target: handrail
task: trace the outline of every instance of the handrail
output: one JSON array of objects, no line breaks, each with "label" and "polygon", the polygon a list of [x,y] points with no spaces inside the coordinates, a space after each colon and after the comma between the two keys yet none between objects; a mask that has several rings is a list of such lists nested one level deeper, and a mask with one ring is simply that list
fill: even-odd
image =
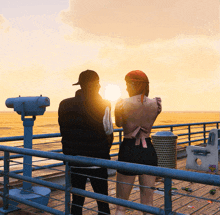
[{"label": "handrail", "polygon": [[[166,168],[158,167],[152,169],[148,166],[139,165],[142,167],[134,166],[140,164],[133,164],[122,162],[104,160],[100,159],[92,158],[92,160],[88,160],[83,157],[79,156],[74,156],[75,162],[86,162],[83,164],[88,164],[97,166],[101,166],[113,169],[130,170],[130,168],[138,174],[142,174],[141,172],[145,171],[145,174],[156,175],[156,176],[165,177],[165,211],[161,212],[161,209],[159,210],[153,207],[146,206],[127,203],[125,200],[113,199],[104,196],[104,197],[100,194],[97,195],[88,191],[76,190],[76,189],[71,191],[85,196],[91,197],[91,195],[96,199],[104,201],[106,200],[112,203],[118,203],[124,206],[129,207],[129,205],[133,205],[130,208],[137,209],[148,212],[155,212],[155,214],[168,214],[170,205],[172,205],[171,199],[169,195],[169,191],[171,188],[171,179],[176,179],[188,181],[219,186],[220,184],[219,176],[211,175],[211,178],[208,174],[200,175],[196,175],[201,173],[196,173],[180,170],[176,170],[170,169],[166,170]],[[207,138],[206,135],[210,130],[207,130],[206,127],[219,127],[220,121],[216,121],[212,122],[191,123],[183,124],[164,125],[156,126],[152,127],[157,130],[163,128],[167,128],[176,133],[181,132],[177,135],[183,137],[183,142],[178,142],[178,146],[179,145],[189,144],[197,142],[202,143],[200,142],[206,143]],[[47,152],[42,151],[37,151],[41,153],[36,155],[37,150],[33,150],[6,146],[0,145],[0,150],[7,152],[8,151],[13,152],[18,154],[9,156],[11,158],[19,158],[24,156],[23,154],[53,159],[63,161],[69,161],[73,162],[73,157],[61,154],[58,152],[62,152],[62,149],[54,150]],[[54,133],[52,134],[43,134],[33,135],[33,139],[51,138],[60,137],[60,133]],[[4,137],[0,138],[0,142],[4,142],[22,140],[24,139],[24,136],[17,136],[13,137]],[[37,170],[59,166],[63,166],[63,162],[58,163],[35,167],[32,168],[32,170]],[[17,173],[23,172],[23,169],[19,170],[12,171],[6,175],[1,171],[6,179],[8,176],[16,178],[18,176]],[[119,142],[114,142],[113,145],[119,145],[122,141],[122,136],[123,128],[115,129],[114,128],[114,132],[119,132]],[[22,200],[25,204],[43,209],[40,205],[36,205],[36,203],[31,204],[25,203],[25,200]],[[26,181],[35,180],[40,180],[37,178],[30,178]],[[0,192],[4,197],[9,197],[11,196]],[[18,202],[20,200],[15,197],[10,197]],[[194,126],[202,126],[200,127],[196,127],[197,130],[192,131],[194,128]],[[110,155],[113,156],[117,156],[118,152]],[[4,160],[4,156],[0,156],[0,160]],[[174,129],[178,127],[185,127],[182,129]],[[54,214],[58,214],[60,213],[53,210]],[[49,157],[53,154],[56,157]],[[26,177],[21,180],[26,180]],[[49,208],[48,211],[52,212]],[[186,129],[189,132],[185,132]],[[69,205],[66,202],[65,205]],[[44,208],[46,212],[48,210]],[[41,182],[38,181],[40,185]]]},{"label": "handrail", "polygon": [[[37,139],[48,138],[61,137],[61,134],[59,133],[53,133],[51,134],[43,134],[33,135],[33,139]],[[0,142],[15,141],[20,140],[24,140],[24,136],[15,136],[11,137],[2,137],[0,138]]]},{"label": "handrail", "polygon": [[[108,168],[114,169],[118,169],[124,171],[132,171],[136,174],[145,174],[159,176],[165,178],[164,188],[165,190],[165,211],[159,208],[149,206],[136,203],[132,203],[128,201],[86,191],[75,188],[71,189],[67,189],[63,186],[48,182],[38,179],[6,172],[2,171],[1,172],[5,177],[9,177],[17,178],[22,180],[31,182],[58,189],[65,191],[69,190],[70,192],[94,198],[99,200],[121,205],[138,210],[152,213],[157,214],[168,214],[172,212],[172,208],[166,208],[166,205],[172,206],[171,199],[169,192],[171,189],[171,180],[175,179],[193,182],[211,185],[220,186],[220,178],[218,175],[214,175],[203,173],[191,172],[182,170],[172,169],[160,167],[156,167],[145,165],[114,161],[102,159],[85,157],[81,156],[73,156],[55,153],[53,152],[46,152],[37,150],[27,149],[5,146],[0,145],[0,151],[5,151],[5,154],[9,152],[22,154],[40,157],[53,159],[68,162],[72,162],[78,164],[86,164],[98,166]],[[5,198],[7,197],[15,200],[21,202],[20,200],[15,197],[10,196],[8,193],[1,193]],[[41,205],[36,204],[31,206],[44,210],[45,208],[41,207]],[[9,160],[5,158],[5,162],[9,162]],[[24,199],[22,203],[25,203]]]},{"label": "handrail", "polygon": [[162,177],[170,177],[174,179],[183,180],[187,181],[207,184],[211,185],[220,186],[220,176],[203,173],[191,172],[183,170],[172,169],[168,168],[158,167],[131,163],[114,161],[103,159],[86,157],[82,156],[74,156],[55,153],[51,152],[47,152],[38,150],[18,148],[9,146],[4,146],[0,145],[0,151],[5,151],[33,156],[53,159],[61,161],[72,162],[76,164],[82,164],[86,165],[97,166],[114,169],[118,169],[122,171],[128,171],[132,170],[135,174],[147,174],[154,175]]},{"label": "handrail", "polygon": [[[182,136],[189,139],[181,142],[178,142],[177,145],[184,145],[186,144],[191,145],[191,143],[195,143],[200,142],[202,141],[204,144],[208,138],[205,137],[205,134],[209,132],[209,129],[208,131],[204,130],[208,124],[216,124],[217,129],[220,122],[220,121],[215,121],[211,122],[192,123],[182,124],[162,125],[157,126],[153,126],[152,130],[153,129],[166,128],[170,128],[171,132],[176,127],[187,126],[188,128],[188,132],[186,133],[182,133],[178,134],[178,136]],[[60,133],[54,133],[52,134],[43,134],[33,135],[33,139],[51,138],[60,137]],[[0,138],[0,142],[15,141],[24,139],[24,136],[15,136],[13,137],[2,137]],[[44,169],[50,167],[50,168],[55,167],[61,166],[63,165],[62,161],[61,163],[41,166],[36,168],[37,167],[32,167],[32,171]],[[120,145],[122,141],[122,134],[123,130],[124,129],[120,128],[118,129],[114,129],[114,132],[119,132],[119,142],[115,142],[111,145]],[[197,125],[202,125],[201,130],[202,128],[202,131],[196,132],[192,132],[192,126],[196,126]],[[22,155],[12,155],[11,154],[10,159],[15,158],[20,158],[24,156]],[[194,134],[203,134],[202,138],[198,138],[194,139]],[[62,148],[57,150],[50,150],[50,152],[58,152],[56,153],[62,152]],[[24,169],[19,170],[12,171],[15,173],[22,173]],[[117,156],[119,152],[111,154],[109,155],[112,157]],[[4,160],[4,156],[0,156],[0,160]]]},{"label": "handrail", "polygon": [[193,123],[179,124],[165,125],[157,126],[153,126],[153,128],[158,128],[171,127],[171,126],[174,127],[185,126],[190,125],[194,125],[209,124],[220,123],[220,121],[215,121],[211,122],[205,122]]},{"label": "handrail", "polygon": [[[211,124],[220,123],[220,121],[212,121],[214,122],[209,122],[193,123],[181,124],[177,124],[165,125],[153,126],[152,129],[165,128],[177,127],[186,126],[200,125],[207,124]],[[33,139],[52,138],[57,137],[61,137],[61,134],[59,133],[53,133],[51,134],[43,134],[33,135]],[[24,138],[24,136],[15,136],[11,137],[0,137],[0,142],[15,141],[19,140],[23,140]],[[121,128],[119,129],[114,129],[114,132],[121,132],[124,130]]]}]

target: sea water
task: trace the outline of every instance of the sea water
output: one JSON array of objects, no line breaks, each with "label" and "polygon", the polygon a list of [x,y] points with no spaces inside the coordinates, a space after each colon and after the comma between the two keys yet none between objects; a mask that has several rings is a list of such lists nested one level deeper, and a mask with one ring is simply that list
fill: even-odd
[{"label": "sea water", "polygon": [[[159,125],[182,124],[190,123],[207,122],[220,121],[220,116],[219,112],[162,112],[157,118],[154,125]],[[21,119],[21,116],[14,112],[0,112],[0,137],[20,136],[24,135],[23,123]],[[60,133],[58,122],[58,112],[45,112],[44,116],[37,116],[35,121],[33,129],[33,134],[39,134]],[[37,150],[46,151],[54,150],[62,148],[61,137],[56,138],[38,139],[33,139],[33,149]],[[23,147],[23,140],[18,141],[2,142],[0,144],[9,146],[18,147]],[[178,136],[178,132],[187,133],[188,131],[186,126],[186,129],[178,128],[172,132]],[[119,145],[113,145],[111,148],[111,154],[117,153],[119,149]],[[119,142],[119,133],[115,131],[114,136],[114,142]],[[179,137],[177,141],[187,141],[187,136],[185,137]],[[196,132],[197,130],[192,129],[191,132]],[[114,116],[112,112],[113,123],[114,121]],[[198,128],[198,130],[201,131],[202,127]],[[200,134],[201,138],[203,138],[203,134]],[[1,157],[4,152],[0,152]],[[117,127],[114,123],[114,128],[118,128]],[[153,132],[156,132],[155,128]]]},{"label": "sea water", "polygon": [[[154,124],[155,125],[183,124],[190,123],[205,122],[220,121],[220,112],[162,112],[157,118]],[[23,123],[20,116],[15,112],[0,112],[0,137],[18,136],[22,136],[24,132]],[[39,134],[58,133],[60,132],[58,122],[58,112],[45,112],[44,116],[37,116],[34,125],[33,130],[33,134]],[[114,117],[114,113],[112,113],[113,122],[115,121]],[[114,128],[119,128],[115,125],[114,123]]]}]

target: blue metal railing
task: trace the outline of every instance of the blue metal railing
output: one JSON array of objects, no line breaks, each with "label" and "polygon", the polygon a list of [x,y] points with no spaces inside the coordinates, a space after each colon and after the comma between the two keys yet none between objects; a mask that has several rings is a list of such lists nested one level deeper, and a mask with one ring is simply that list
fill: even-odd
[{"label": "blue metal railing", "polygon": [[[199,173],[186,171],[159,167],[155,167],[144,165],[128,163],[124,162],[112,161],[101,159],[95,158],[91,158],[79,156],[70,156],[51,152],[47,152],[29,149],[25,149],[13,147],[5,146],[0,146],[0,151],[4,151],[5,155],[4,164],[4,171],[0,171],[4,176],[4,191],[0,193],[3,197],[4,204],[3,208],[8,208],[8,199],[11,199],[53,214],[69,214],[70,208],[70,199],[69,197],[70,193],[74,193],[80,195],[111,203],[120,205],[137,210],[150,213],[157,214],[171,214],[172,210],[171,192],[171,187],[172,179],[182,180],[199,183],[211,185],[220,186],[220,177],[217,175],[212,175],[203,173]],[[125,171],[132,171],[137,174],[145,174],[159,176],[165,178],[164,183],[164,193],[165,209],[163,210],[159,208],[145,205],[116,198],[75,188],[71,188],[70,184],[70,180],[69,167],[68,162],[73,162],[79,164],[86,164]],[[66,178],[66,187],[61,185],[30,177],[24,176],[9,172],[9,152],[22,154],[46,158],[58,160],[67,162],[67,167],[65,172]],[[8,190],[9,182],[8,177],[10,177],[38,184],[63,191],[66,193],[65,204],[65,213],[56,209],[45,206],[23,199],[10,195]],[[174,213],[179,215],[182,213]]]},{"label": "blue metal railing", "polygon": [[[179,136],[184,136],[188,137],[188,141],[182,142],[178,142],[178,145],[184,144],[188,143],[190,145],[192,141],[190,141],[191,137],[195,134],[203,134],[203,138],[201,138],[204,142],[205,144],[206,137],[206,133],[207,133],[211,130],[206,130],[208,124],[209,125],[213,126],[213,128],[218,128],[220,123],[220,121],[216,121],[212,122],[207,122],[195,123],[179,124],[163,125],[157,126],[153,126],[152,129],[152,134],[153,134],[155,129],[156,130],[166,129],[173,132]],[[43,139],[50,138],[61,137],[60,133],[54,133],[50,134],[43,134],[33,135],[33,139]],[[24,136],[15,136],[13,137],[2,137],[0,138],[0,142],[18,141],[24,139]],[[123,134],[122,136],[123,129],[122,128],[120,129],[114,129],[114,133],[117,132],[119,132],[119,142],[114,142],[113,145],[116,145],[121,143]],[[179,128],[180,127],[186,127],[188,128],[183,128],[181,129],[185,131],[188,130],[187,133],[180,133],[177,131],[175,131],[175,128]],[[191,132],[192,129],[197,129],[201,130],[197,132]],[[197,126],[202,126],[201,128],[195,127]],[[61,152],[61,150],[56,150],[57,152]],[[1,159],[3,158],[1,157],[0,157]]]},{"label": "blue metal railing", "polygon": [[[180,137],[177,139],[179,140],[177,144],[180,145],[186,146],[187,145],[191,145],[191,143],[197,143],[202,144],[206,143],[207,138],[206,135],[210,130],[214,128],[218,128],[219,126],[220,121],[216,121],[214,122],[205,122],[197,123],[179,124],[167,125],[157,126],[153,126],[152,131],[152,133],[154,133],[161,130],[161,129],[166,130],[172,131],[173,132]],[[33,139],[51,138],[55,138],[60,137],[60,133],[57,133],[53,134],[47,134],[33,135]],[[47,168],[51,168],[64,165],[62,161],[54,164],[32,167],[32,170],[39,170]],[[122,141],[123,133],[123,129],[114,129],[114,133],[119,133],[117,137],[116,135],[114,136],[118,138],[118,142],[114,142],[113,145],[119,145]],[[0,142],[23,140],[25,138],[22,136],[18,136],[16,137],[6,137],[0,138]],[[23,153],[16,152],[19,153],[15,155],[11,155],[9,159],[15,158],[19,158],[24,156]],[[19,170],[11,171],[10,174],[15,174],[14,176],[18,174],[23,172],[23,168]],[[60,149],[56,150],[52,150],[49,152],[58,152],[54,154],[59,154],[57,153],[63,151]],[[0,156],[0,160],[4,160],[5,156]],[[118,155],[118,153],[113,153],[115,154],[111,154],[112,157]],[[49,157],[44,157],[47,158]]]},{"label": "blue metal railing", "polygon": [[[167,125],[153,126],[152,129],[152,134],[163,129],[171,131],[178,135],[177,145],[188,146],[186,145],[191,145],[191,143],[205,144],[207,139],[206,134],[208,134],[212,128],[219,128],[220,121],[215,121],[213,122],[189,123],[185,124],[177,124]],[[54,138],[61,137],[60,133],[55,133],[51,134],[43,134],[33,135],[33,139],[41,139]],[[15,136],[13,137],[4,137],[0,138],[0,142],[18,141],[24,139],[24,136]],[[118,132],[118,136],[114,135],[116,137],[118,137],[118,142],[114,142],[113,145],[120,145],[122,141],[123,134],[123,129],[114,129],[114,134]],[[33,171],[42,169],[56,167],[64,165],[61,161],[60,163],[52,164],[45,166],[33,167],[32,169]],[[23,157],[23,155],[12,155],[11,154],[10,159]],[[50,152],[58,152],[56,153],[62,152],[62,149],[58,149],[56,150],[50,150]],[[18,170],[14,171],[14,173],[19,173],[23,172],[23,169]],[[111,153],[111,157],[117,156],[118,152],[116,153]],[[4,156],[0,156],[0,160],[4,160]],[[195,135],[199,135],[200,136],[195,136]],[[210,129],[206,129],[210,127]]]},{"label": "blue metal railing", "polygon": [[[184,144],[190,145],[194,142],[201,142],[201,141],[205,144],[207,139],[206,134],[210,132],[211,129],[206,130],[208,126],[214,128],[219,128],[220,121],[216,121],[212,122],[207,122],[195,123],[179,124],[167,125],[157,126],[153,126],[152,131],[153,133],[154,131],[154,130],[163,128],[166,129],[170,130],[170,131],[175,133],[179,137],[185,137],[186,141],[182,142],[178,141],[177,145],[186,145]],[[197,138],[193,140],[191,139],[197,134],[201,134],[201,138],[199,139]],[[183,129],[175,130],[175,128],[181,128]],[[179,132],[179,130],[185,131],[183,133]],[[202,127],[197,127],[200,126]],[[194,133],[193,131],[194,129]]]}]

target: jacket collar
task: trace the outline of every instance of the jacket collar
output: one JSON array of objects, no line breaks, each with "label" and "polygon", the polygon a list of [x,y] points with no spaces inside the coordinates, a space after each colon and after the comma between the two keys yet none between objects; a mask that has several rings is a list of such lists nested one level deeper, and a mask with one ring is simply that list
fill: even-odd
[{"label": "jacket collar", "polygon": [[99,100],[103,98],[98,94],[94,95],[91,97],[86,97],[83,92],[82,89],[80,89],[76,91],[75,96],[76,97],[77,97],[84,101],[87,100]]}]

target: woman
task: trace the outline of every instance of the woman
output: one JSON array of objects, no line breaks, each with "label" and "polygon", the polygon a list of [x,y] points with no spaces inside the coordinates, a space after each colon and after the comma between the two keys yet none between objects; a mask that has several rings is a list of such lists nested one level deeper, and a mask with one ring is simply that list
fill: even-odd
[{"label": "woman", "polygon": [[[161,98],[148,99],[149,89],[149,83],[148,78],[144,72],[137,70],[128,73],[125,77],[129,98],[123,100],[121,99],[116,103],[115,113],[116,125],[119,127],[123,126],[124,135],[124,139],[120,147],[118,159],[120,161],[136,163],[157,166],[157,157],[156,152],[151,142],[150,134],[153,124],[161,110]],[[117,173],[117,178],[116,193],[117,198],[125,199],[128,200],[132,187],[132,185],[124,184],[119,182],[124,182],[132,184],[134,183],[136,175],[131,172],[125,172],[118,170]],[[151,189],[140,187],[140,196],[142,204],[153,206],[153,190]],[[156,176],[146,175],[139,175],[139,181],[140,185],[154,187]],[[125,214],[126,208],[122,206],[117,205],[116,211],[116,215],[120,215]]]}]

